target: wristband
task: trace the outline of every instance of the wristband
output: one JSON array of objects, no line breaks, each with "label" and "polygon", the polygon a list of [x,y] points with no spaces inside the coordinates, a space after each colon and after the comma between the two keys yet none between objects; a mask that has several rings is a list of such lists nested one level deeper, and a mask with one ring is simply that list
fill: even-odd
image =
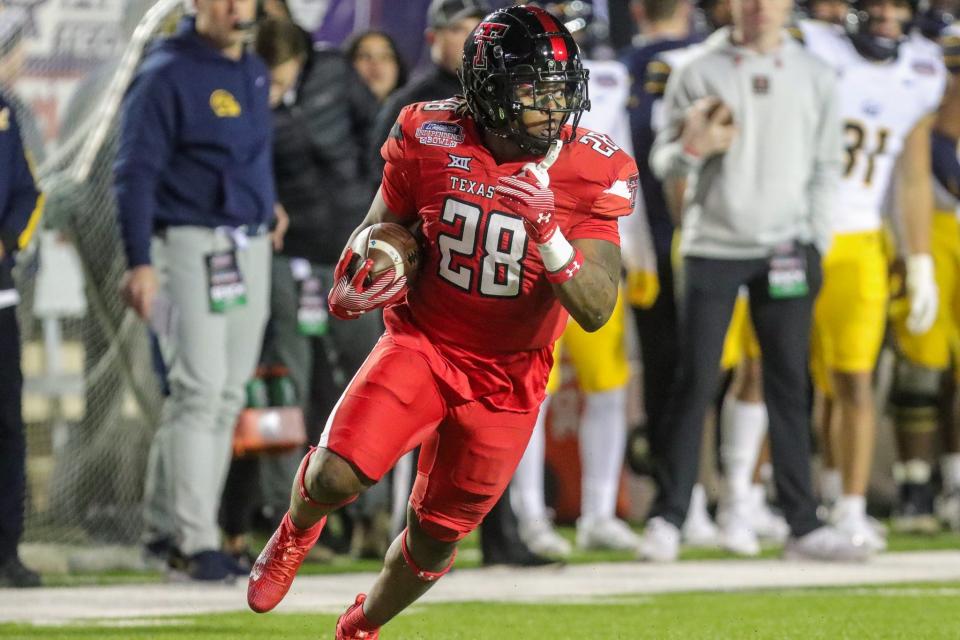
[{"label": "wristband", "polygon": [[584,263],[584,259],[582,253],[579,249],[575,249],[573,255],[566,265],[558,270],[552,272],[548,270],[546,274],[548,281],[554,284],[561,284],[573,278],[580,270]]},{"label": "wristband", "polygon": [[679,162],[687,172],[694,172],[701,166],[704,161],[704,158],[702,154],[696,152],[693,148],[688,145],[683,145],[681,148],[680,158]]},{"label": "wristband", "polygon": [[537,245],[542,261],[548,272],[555,272],[565,267],[574,255],[574,249],[562,234],[558,228],[557,228],[547,241]]}]

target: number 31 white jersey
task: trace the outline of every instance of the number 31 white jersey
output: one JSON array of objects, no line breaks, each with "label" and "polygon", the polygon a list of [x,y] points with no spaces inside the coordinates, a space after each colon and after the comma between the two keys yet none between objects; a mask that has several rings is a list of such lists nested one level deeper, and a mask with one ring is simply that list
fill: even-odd
[{"label": "number 31 white jersey", "polygon": [[905,139],[919,121],[938,108],[945,88],[946,70],[935,52],[909,37],[901,46],[897,58],[889,63],[872,62],[861,56],[842,29],[829,24],[815,21],[802,21],[800,27],[805,45],[837,71],[846,147],[841,181],[831,217],[834,234],[880,229],[884,203],[896,162],[903,148]]}]

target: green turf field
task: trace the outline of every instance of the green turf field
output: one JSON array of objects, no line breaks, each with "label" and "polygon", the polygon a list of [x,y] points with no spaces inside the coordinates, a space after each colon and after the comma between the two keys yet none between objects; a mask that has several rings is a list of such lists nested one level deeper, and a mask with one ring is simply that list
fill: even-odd
[{"label": "green turf field", "polygon": [[[862,640],[885,639],[928,640],[960,638],[960,582],[874,587],[654,595],[553,604],[505,604],[475,603],[420,605],[402,615],[382,633],[383,640],[442,639],[482,640],[541,639],[559,640],[646,639],[787,639]],[[133,621],[77,624],[57,627],[0,625],[0,638],[12,640],[93,638],[108,640],[206,640],[249,639],[263,640],[332,638],[335,615],[260,615],[241,613]]]},{"label": "green turf field", "polygon": [[[133,570],[95,573],[76,573],[44,576],[44,585],[49,586],[72,586],[159,582],[165,580],[162,572]],[[888,551],[950,550],[960,549],[960,534],[943,532],[936,535],[922,536],[890,533],[888,537]],[[300,575],[317,575],[358,572],[374,572],[380,570],[381,560],[359,560],[344,556],[337,556],[332,561],[324,563],[307,563],[300,570]],[[575,550],[567,562],[574,564],[600,562],[625,562],[634,560],[634,555],[628,552]],[[456,568],[474,568],[480,566],[480,554],[476,534],[467,537],[461,545],[456,564]],[[681,551],[681,560],[733,559],[738,556],[718,549],[688,549]],[[760,558],[777,558],[781,551],[780,546],[767,546],[761,553]],[[557,530],[572,542],[575,535],[573,527],[561,527]],[[266,541],[265,537],[256,543],[256,549],[261,548]]]}]

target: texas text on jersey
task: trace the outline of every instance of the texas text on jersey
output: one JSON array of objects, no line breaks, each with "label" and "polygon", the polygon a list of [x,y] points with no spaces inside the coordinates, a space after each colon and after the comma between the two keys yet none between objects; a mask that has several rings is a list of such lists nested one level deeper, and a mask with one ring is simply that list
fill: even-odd
[{"label": "texas text on jersey", "polygon": [[[500,208],[493,191],[499,177],[517,174],[532,156],[498,165],[483,143],[481,131],[456,100],[412,104],[404,109],[381,152],[387,161],[382,188],[383,199],[392,212],[413,222],[419,215],[425,240],[422,272],[403,304],[387,309],[386,321],[389,327],[399,315],[409,314],[421,330],[432,338],[483,353],[527,351],[549,347],[564,328],[567,315],[553,292],[520,217]],[[598,239],[620,244],[616,218],[631,213],[638,182],[636,163],[607,136],[578,127],[576,140],[564,146],[550,170],[550,189],[554,191],[559,228],[567,239]]]}]

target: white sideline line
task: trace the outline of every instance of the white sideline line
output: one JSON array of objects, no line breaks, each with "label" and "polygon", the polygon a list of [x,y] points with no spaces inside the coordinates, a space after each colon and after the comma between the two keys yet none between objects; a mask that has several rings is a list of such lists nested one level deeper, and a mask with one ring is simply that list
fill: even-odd
[{"label": "white sideline line", "polygon": [[[668,565],[633,563],[607,563],[524,569],[497,568],[460,570],[452,573],[423,598],[423,602],[488,601],[575,601],[593,597],[677,592],[841,586],[960,580],[960,551],[928,551],[885,554],[865,564],[790,563],[777,560],[742,561],[738,560],[687,561]],[[82,619],[110,619],[194,614],[245,610],[245,580],[233,585],[202,586],[180,583],[30,589],[26,590],[0,589],[0,620],[53,624]],[[277,612],[340,612],[352,601],[355,594],[371,587],[375,573],[299,577]]]}]

